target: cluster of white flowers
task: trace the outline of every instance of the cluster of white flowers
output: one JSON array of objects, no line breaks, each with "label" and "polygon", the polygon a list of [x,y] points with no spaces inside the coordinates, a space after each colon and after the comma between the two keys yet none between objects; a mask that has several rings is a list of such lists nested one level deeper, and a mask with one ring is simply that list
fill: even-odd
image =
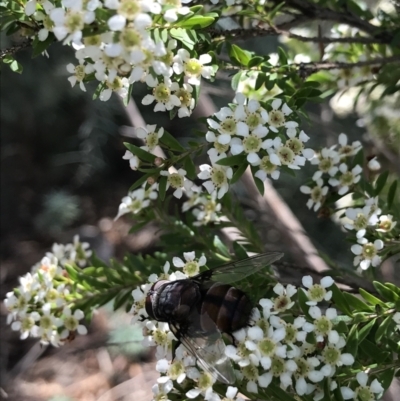
[{"label": "cluster of white flowers", "polygon": [[381,210],[378,205],[378,197],[366,199],[364,207],[352,208],[348,208],[345,212],[344,227],[349,230],[355,230],[356,234],[357,244],[352,245],[351,250],[355,255],[354,262],[354,266],[358,266],[362,270],[367,270],[370,266],[377,267],[381,264],[381,257],[377,254],[384,248],[384,243],[382,239],[376,239],[378,233],[382,238],[393,230],[397,223],[393,219],[393,215],[381,215]]},{"label": "cluster of white flowers", "polygon": [[116,220],[123,215],[128,213],[137,214],[149,206],[151,201],[158,198],[158,183],[156,183],[149,185],[145,182],[142,187],[135,190],[129,192],[127,196],[123,197],[116,217],[115,216],[115,221]]},{"label": "cluster of white flowers", "polygon": [[[260,388],[266,388],[273,382],[285,390],[300,396],[307,395],[316,401],[323,399],[324,393],[322,382],[326,379],[331,380],[330,389],[334,390],[339,385],[333,378],[336,373],[340,374],[340,368],[352,366],[355,361],[351,354],[344,352],[346,337],[336,329],[338,313],[335,308],[322,309],[317,304],[329,301],[333,295],[329,288],[335,283],[331,277],[324,277],[320,283],[314,283],[311,276],[307,276],[302,278],[305,289],[298,289],[294,286],[277,284],[273,289],[276,296],[269,299],[261,299],[257,308],[253,309],[250,326],[233,333],[234,344],[226,345],[225,354],[232,361],[237,381],[251,393],[258,393]],[[187,398],[194,398],[200,395],[206,400],[219,401],[225,397],[232,399],[237,396],[237,387],[228,387],[226,394],[218,393],[214,387],[215,379],[207,372],[200,371],[196,364],[195,356],[180,344],[172,361],[171,351],[173,336],[168,329],[168,324],[149,320],[145,307],[146,294],[154,283],[159,280],[176,280],[183,279],[198,273],[200,266],[206,263],[205,257],[196,260],[194,251],[183,255],[185,260],[174,258],[173,265],[183,271],[170,272],[170,263],[166,263],[160,276],[154,274],[149,277],[149,283],[139,287],[132,292],[134,300],[132,311],[135,321],[143,326],[145,333],[144,345],[157,345],[157,371],[161,374],[157,384],[153,387],[154,399],[159,400],[161,395],[165,395],[174,390],[174,386],[185,389]],[[297,292],[302,290],[307,297],[309,307],[307,316],[290,317],[290,311],[296,304],[293,299]],[[355,382],[347,387],[341,387],[342,394],[347,400],[350,393],[355,394],[365,387],[369,377],[363,373],[356,376],[360,386],[355,389]],[[377,397],[383,390],[378,381],[374,380],[371,385],[371,390]]]},{"label": "cluster of white flowers", "polygon": [[354,184],[358,183],[361,178],[362,166],[356,165],[350,169],[346,162],[346,158],[354,155],[358,153],[362,146],[360,142],[356,141],[351,144],[348,143],[348,139],[346,134],[342,133],[339,136],[339,145],[334,145],[329,148],[323,148],[320,153],[316,154],[311,160],[312,165],[318,165],[318,169],[314,174],[312,178],[313,184],[309,186],[301,186],[300,191],[311,196],[307,203],[307,207],[315,211],[319,210],[324,201],[329,189],[328,184],[332,187],[338,187],[338,195],[344,195],[350,191]]},{"label": "cluster of white flowers", "polygon": [[[128,95],[130,85],[138,81],[145,81],[152,90],[152,94],[144,97],[143,104],[149,104],[156,100],[155,111],[171,110],[177,108],[179,118],[190,116],[195,104],[192,85],[199,85],[201,76],[209,79],[214,72],[213,67],[209,65],[212,57],[207,54],[190,54],[186,49],[178,49],[178,42],[170,36],[159,38],[149,30],[153,25],[153,20],[157,18],[157,26],[165,24],[166,27],[178,19],[178,15],[186,15],[191,12],[189,8],[180,4],[190,2],[184,0],[171,3],[165,0],[62,0],[62,2],[30,0],[25,7],[26,15],[34,19],[42,28],[38,33],[38,40],[45,41],[51,31],[59,41],[65,44],[72,43],[78,63],[67,65],[67,71],[72,75],[68,78],[72,86],[78,83],[82,91],[86,91],[84,82],[93,76],[99,81],[99,100],[107,101],[114,91],[124,98]],[[98,35],[95,31],[90,35],[84,37],[83,30],[92,29],[94,23],[99,24]],[[101,11],[103,20],[96,17]],[[189,83],[184,83],[185,77]]]},{"label": "cluster of white flowers", "polygon": [[216,164],[218,160],[227,157],[228,151],[233,155],[245,155],[248,163],[256,169],[254,176],[265,182],[269,174],[273,179],[278,179],[280,174],[279,167],[286,166],[292,169],[300,169],[307,159],[311,159],[314,155],[313,149],[305,148],[304,143],[310,139],[303,130],[299,131],[297,122],[290,119],[292,111],[280,98],[272,100],[269,112],[256,100],[247,98],[241,93],[237,93],[235,97],[235,103],[229,107],[224,107],[207,120],[209,127],[205,139],[214,146],[208,151],[212,166],[206,165],[199,167],[202,171],[198,178],[210,180],[203,184],[210,194],[218,190],[218,198],[222,197],[227,191],[229,186],[229,180],[232,176],[232,169]]},{"label": "cluster of white flowers", "polygon": [[15,291],[7,293],[4,303],[9,312],[6,323],[11,324],[12,329],[21,333],[21,340],[30,337],[39,337],[42,344],[52,344],[56,346],[62,345],[70,337],[77,333],[83,335],[87,333],[86,327],[78,322],[84,317],[83,311],[76,309],[73,313],[68,302],[69,290],[69,282],[66,278],[68,275],[65,269],[65,265],[74,263],[84,266],[91,255],[88,243],[81,243],[76,235],[72,244],[63,245],[53,244],[52,252],[48,252],[40,262],[33,266],[30,272],[20,278],[20,284]]}]

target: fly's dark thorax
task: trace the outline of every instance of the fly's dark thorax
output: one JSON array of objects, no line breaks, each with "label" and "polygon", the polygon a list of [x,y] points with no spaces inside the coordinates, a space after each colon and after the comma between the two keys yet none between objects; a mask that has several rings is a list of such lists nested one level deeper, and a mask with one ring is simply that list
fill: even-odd
[{"label": "fly's dark thorax", "polygon": [[191,280],[179,280],[170,282],[163,280],[155,283],[148,292],[145,305],[146,311],[150,318],[164,322],[182,322],[186,320],[194,307],[200,300],[200,292],[197,284]]},{"label": "fly's dark thorax", "polygon": [[[228,284],[213,283],[206,291],[203,297],[203,301],[201,307],[201,316],[208,316],[217,326],[220,331],[228,333],[231,333],[244,327],[248,324],[253,306],[251,302],[244,292]],[[205,326],[207,325],[207,319],[202,319]],[[207,327],[202,328],[207,332]]]}]

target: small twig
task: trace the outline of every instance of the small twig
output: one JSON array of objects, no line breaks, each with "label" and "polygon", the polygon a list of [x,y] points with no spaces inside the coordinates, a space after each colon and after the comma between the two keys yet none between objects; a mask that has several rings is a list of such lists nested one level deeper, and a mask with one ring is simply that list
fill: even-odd
[{"label": "small twig", "polygon": [[6,56],[17,53],[19,51],[27,48],[31,46],[32,44],[32,40],[30,39],[28,39],[18,44],[5,49],[0,50],[0,60],[3,60]]},{"label": "small twig", "polygon": [[332,43],[359,43],[363,44],[386,43],[384,40],[372,37],[342,37],[338,38],[330,37],[309,37],[298,35],[277,26],[278,27],[261,28],[257,27],[249,29],[240,28],[231,30],[221,31],[214,29],[209,29],[208,32],[215,41],[222,41],[228,38],[233,38],[244,39],[254,37],[267,36],[265,35],[273,36],[284,35],[289,38],[298,40],[304,42],[323,43],[327,44]]}]

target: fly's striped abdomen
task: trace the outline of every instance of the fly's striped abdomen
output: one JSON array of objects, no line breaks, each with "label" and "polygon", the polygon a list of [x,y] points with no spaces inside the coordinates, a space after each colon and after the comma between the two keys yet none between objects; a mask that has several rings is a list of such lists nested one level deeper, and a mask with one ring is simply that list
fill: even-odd
[{"label": "fly's striped abdomen", "polygon": [[204,331],[208,332],[207,317],[208,317],[215,323],[220,331],[230,333],[240,329],[247,325],[252,309],[252,305],[245,293],[228,284],[214,283],[206,292],[203,298],[201,308],[201,312],[202,327]]}]

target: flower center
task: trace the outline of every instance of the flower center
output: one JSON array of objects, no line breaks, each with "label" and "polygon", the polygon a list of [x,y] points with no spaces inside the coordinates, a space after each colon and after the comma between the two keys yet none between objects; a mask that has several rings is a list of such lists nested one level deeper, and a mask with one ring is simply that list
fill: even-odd
[{"label": "flower center", "polygon": [[323,358],[325,363],[333,365],[336,365],[340,358],[341,354],[339,350],[334,347],[330,346],[328,346],[323,350],[322,355]]},{"label": "flower center", "polygon": [[313,301],[320,302],[323,300],[326,295],[326,291],[324,287],[323,287],[319,284],[314,284],[309,288],[308,293],[309,299]]},{"label": "flower center", "polygon": [[107,81],[106,84],[107,85],[109,89],[113,90],[113,91],[121,89],[123,85],[122,84],[122,80],[118,77],[116,77],[111,83]]},{"label": "flower center", "polygon": [[142,200],[138,199],[134,199],[136,200],[133,200],[129,207],[130,210],[135,214],[139,212],[142,208]]},{"label": "flower center", "polygon": [[123,47],[127,50],[131,50],[135,47],[141,45],[141,37],[139,33],[134,29],[130,28],[125,28],[121,33],[119,39]]},{"label": "flower center", "polygon": [[157,101],[163,103],[165,103],[169,101],[170,95],[170,90],[166,84],[164,83],[159,83],[153,90],[153,94]]},{"label": "flower center", "polygon": [[225,153],[229,148],[229,144],[224,145],[219,143],[220,142],[216,141],[214,143],[214,147],[218,152],[219,153]]},{"label": "flower center", "polygon": [[159,345],[165,345],[167,342],[167,333],[163,331],[157,329],[153,331],[153,338],[156,344]]},{"label": "flower center", "polygon": [[176,361],[172,363],[168,371],[168,375],[172,380],[176,380],[182,373],[185,373],[185,369],[183,363],[180,361]]},{"label": "flower center", "polygon": [[201,374],[199,379],[198,382],[198,387],[203,391],[205,391],[212,386],[212,378],[210,374],[205,372]]},{"label": "flower center", "polygon": [[71,316],[64,318],[64,326],[70,331],[75,331],[78,326],[79,323],[75,317]]},{"label": "flower center", "polygon": [[297,155],[301,153],[304,148],[304,144],[303,143],[300,139],[296,138],[292,138],[288,140],[287,140],[285,145],[291,149],[295,155]]},{"label": "flower center", "polygon": [[310,369],[310,368],[307,362],[304,358],[301,358],[296,360],[297,369],[295,373],[296,378],[304,377],[305,376],[309,373]]},{"label": "flower center", "polygon": [[265,156],[261,159],[260,166],[259,164],[260,169],[266,172],[267,173],[271,173],[277,169],[277,166],[270,162],[270,160],[269,156]]},{"label": "flower center", "polygon": [[84,26],[84,20],[82,14],[79,12],[69,11],[66,15],[65,23],[64,24],[68,31],[69,32],[71,33],[82,30]]},{"label": "flower center", "polygon": [[197,59],[191,59],[187,61],[185,65],[185,75],[187,75],[189,77],[197,77],[201,75],[202,65]]},{"label": "flower center", "polygon": [[315,202],[317,202],[321,201],[323,197],[322,192],[322,191],[321,187],[317,186],[315,186],[312,190],[310,195],[311,199]]},{"label": "flower center", "polygon": [[258,376],[258,368],[251,364],[248,365],[242,368],[242,372],[244,377],[248,380],[250,381],[254,381],[257,380]]},{"label": "flower center", "polygon": [[260,138],[255,135],[251,134],[243,139],[243,143],[244,151],[247,153],[255,153],[259,151],[262,143],[261,138]]},{"label": "flower center", "polygon": [[354,221],[354,226],[356,230],[359,230],[367,227],[368,223],[367,217],[364,214],[360,213],[360,215],[359,213]]},{"label": "flower center", "polygon": [[353,152],[353,147],[350,145],[344,145],[346,146],[342,146],[339,150],[339,154],[344,155],[344,156],[351,155]]},{"label": "flower center", "polygon": [[285,116],[283,112],[279,110],[273,110],[269,112],[269,124],[276,127],[280,127],[284,125],[285,123]]},{"label": "flower center", "polygon": [[287,165],[291,164],[294,160],[295,156],[294,152],[288,147],[284,146],[281,146],[277,152],[282,164]]},{"label": "flower center", "polygon": [[296,336],[298,331],[296,327],[292,324],[288,323],[286,326],[286,333],[285,340],[288,342],[293,342],[296,340]]},{"label": "flower center", "polygon": [[282,311],[286,310],[287,307],[291,301],[289,297],[285,295],[281,295],[277,297],[276,297],[274,301],[274,309],[277,311]]},{"label": "flower center", "polygon": [[121,0],[120,4],[118,8],[118,14],[122,15],[123,16],[129,20],[133,20],[135,16],[139,13],[140,9],[140,5],[138,4],[137,0]]},{"label": "flower center", "polygon": [[154,148],[158,145],[158,134],[155,132],[150,132],[145,139],[145,142],[151,152]]},{"label": "flower center", "polygon": [[342,174],[339,180],[340,180],[340,183],[344,186],[348,186],[352,184],[354,180],[354,176],[352,172],[346,172]]},{"label": "flower center", "polygon": [[226,177],[225,173],[222,168],[214,167],[213,167],[211,171],[211,177],[212,181],[216,187],[220,187],[224,184],[226,183]]},{"label": "flower center", "polygon": [[[45,315],[40,318],[40,327],[45,330],[51,329],[53,325],[52,322],[51,318],[48,316]],[[68,328],[66,325],[66,324],[64,325]]]},{"label": "flower center", "polygon": [[271,361],[271,371],[275,377],[278,377],[285,372],[285,362],[282,358],[275,356],[274,356]]},{"label": "flower center", "polygon": [[376,257],[377,251],[373,244],[372,243],[368,243],[364,245],[363,248],[362,254],[365,259],[373,259],[375,255]]},{"label": "flower center", "polygon": [[198,274],[200,269],[199,266],[198,262],[194,261],[190,261],[192,262],[188,262],[184,265],[183,270],[188,276],[192,276]]},{"label": "flower center", "polygon": [[246,119],[246,124],[250,127],[248,128],[253,129],[257,127],[260,123],[260,118],[258,114],[256,113],[249,113]]},{"label": "flower center", "polygon": [[327,158],[322,158],[319,164],[319,170],[320,170],[325,173],[326,173],[332,168],[333,164],[331,159]]},{"label": "flower center", "polygon": [[370,401],[375,400],[375,397],[371,390],[369,386],[364,386],[366,387],[358,387],[355,392],[356,394],[356,399],[358,399],[362,401]]},{"label": "flower center", "polygon": [[272,356],[274,353],[276,348],[276,344],[270,339],[269,338],[265,338],[258,343],[258,347],[261,353],[266,356]]},{"label": "flower center", "polygon": [[31,330],[31,329],[35,324],[35,322],[33,318],[29,316],[23,319],[21,323],[21,327],[22,331],[27,331]]},{"label": "flower center", "polygon": [[228,117],[220,124],[221,130],[221,131],[225,133],[234,134],[236,131],[236,123],[234,119],[230,117]]},{"label": "flower center", "polygon": [[184,181],[184,177],[177,173],[172,173],[174,174],[169,175],[168,180],[171,186],[176,189],[178,188],[182,188],[183,186]]},{"label": "flower center", "polygon": [[90,36],[83,38],[83,43],[84,41],[85,46],[100,46],[102,42],[101,39],[100,35],[92,35],[94,36]]},{"label": "flower center", "polygon": [[326,316],[322,316],[314,321],[315,330],[316,334],[321,335],[326,335],[331,331],[332,327],[332,323]]},{"label": "flower center", "polygon": [[188,107],[189,107],[192,99],[192,96],[190,92],[182,88],[181,88],[175,92],[175,94],[179,99],[181,101],[181,105]]},{"label": "flower center", "polygon": [[84,69],[86,68],[82,65],[76,65],[74,69],[75,75],[77,79],[78,82],[80,82],[84,79],[85,75],[86,75]]}]

